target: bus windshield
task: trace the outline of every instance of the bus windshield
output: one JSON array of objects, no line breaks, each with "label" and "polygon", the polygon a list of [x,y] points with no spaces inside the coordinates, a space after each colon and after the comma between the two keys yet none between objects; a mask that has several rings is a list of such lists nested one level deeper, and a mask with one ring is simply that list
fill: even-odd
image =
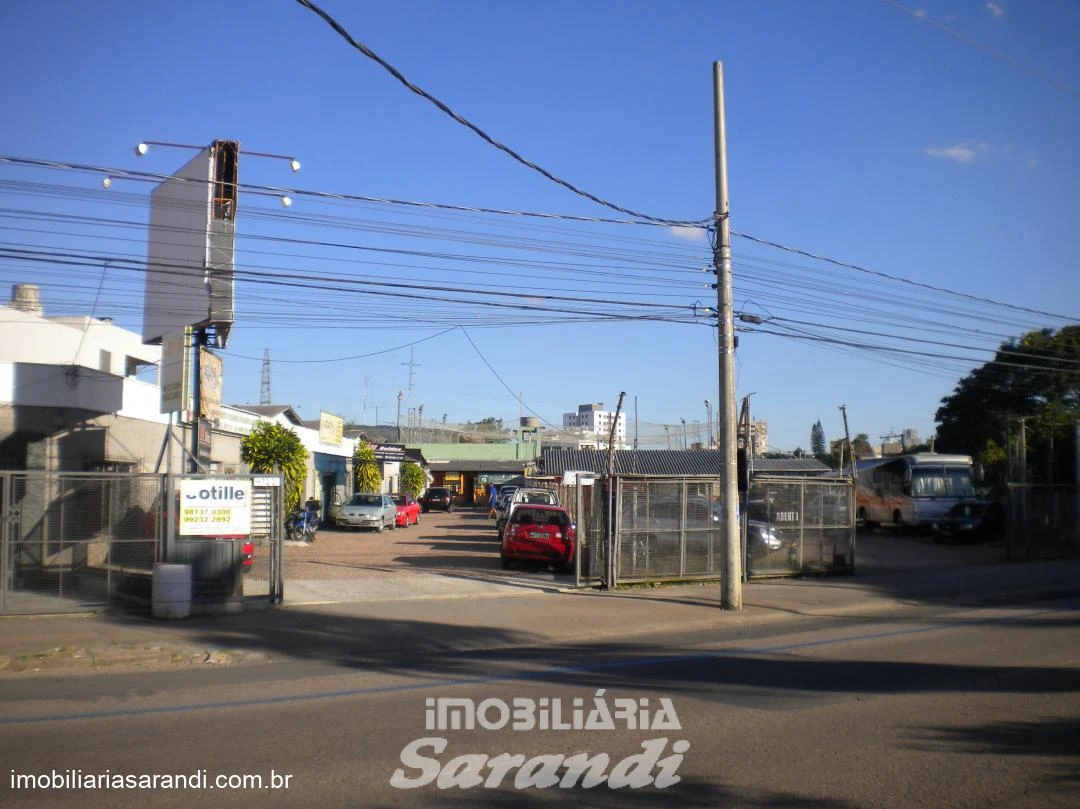
[{"label": "bus windshield", "polygon": [[916,467],[912,469],[912,497],[975,497],[975,492],[972,482],[970,469],[966,467]]}]

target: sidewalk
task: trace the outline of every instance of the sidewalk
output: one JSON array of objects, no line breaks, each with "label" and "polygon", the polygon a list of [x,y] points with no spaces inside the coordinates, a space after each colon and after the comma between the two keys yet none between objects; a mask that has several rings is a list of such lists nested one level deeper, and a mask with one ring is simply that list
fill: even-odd
[{"label": "sidewalk", "polygon": [[884,612],[908,607],[996,603],[1080,595],[1080,559],[1025,565],[989,565],[899,572],[880,575],[754,582],[744,587],[744,609],[738,613],[721,611],[719,583],[619,590],[613,593],[513,587],[470,589],[469,584],[429,584],[435,591],[412,592],[418,582],[399,579],[382,583],[388,599],[336,604],[289,604],[277,609],[168,622],[141,615],[117,614],[0,619],[0,678],[96,674],[105,672],[262,663],[289,659],[320,660],[357,665],[365,657],[410,651],[426,655],[463,651],[595,641],[622,641],[676,627],[682,630],[735,627],[753,622]]}]

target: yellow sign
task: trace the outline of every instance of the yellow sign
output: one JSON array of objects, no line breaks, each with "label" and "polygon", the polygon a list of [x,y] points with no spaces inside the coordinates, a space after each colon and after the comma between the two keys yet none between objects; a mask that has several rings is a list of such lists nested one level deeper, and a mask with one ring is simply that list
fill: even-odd
[{"label": "yellow sign", "polygon": [[341,446],[343,439],[343,432],[344,420],[340,417],[324,412],[320,412],[320,416],[319,439],[321,443],[337,446]]}]

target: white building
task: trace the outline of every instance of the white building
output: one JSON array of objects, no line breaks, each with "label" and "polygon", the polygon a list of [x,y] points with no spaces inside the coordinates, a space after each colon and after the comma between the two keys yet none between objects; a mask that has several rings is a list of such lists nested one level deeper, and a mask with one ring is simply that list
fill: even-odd
[{"label": "white building", "polygon": [[[14,285],[10,304],[0,304],[0,469],[78,471],[183,472],[189,467],[185,455],[193,447],[190,427],[174,426],[175,441],[165,442],[170,416],[161,413],[161,393],[157,379],[162,347],[144,344],[137,333],[115,326],[109,318],[46,316],[36,285]],[[309,451],[309,472],[304,494],[325,497],[324,493],[352,491],[348,485],[354,441],[344,438],[339,445],[324,444],[318,431],[305,427],[291,408],[223,407],[210,432],[210,455],[205,467],[211,473],[231,474],[244,471],[239,459],[241,438],[261,419],[278,422],[294,430]]]},{"label": "white building", "polygon": [[[763,420],[753,420],[750,425],[750,446],[752,457],[762,457],[768,450],[768,431],[767,422]],[[740,424],[738,430],[738,442],[741,447],[747,447],[744,425]]]},{"label": "white building", "polygon": [[607,449],[613,421],[615,423],[615,449],[626,448],[627,421],[625,413],[620,412],[616,421],[614,412],[604,410],[602,403],[578,405],[577,412],[563,414],[563,427],[566,431],[583,438],[582,446],[595,442],[596,449]]}]

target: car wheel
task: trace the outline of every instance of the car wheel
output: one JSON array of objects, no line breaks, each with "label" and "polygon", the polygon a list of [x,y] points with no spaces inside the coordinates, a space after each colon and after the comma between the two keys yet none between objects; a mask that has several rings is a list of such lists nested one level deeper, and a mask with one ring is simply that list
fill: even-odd
[{"label": "car wheel", "polygon": [[420,521],[420,512],[417,512],[416,517],[414,524],[415,525],[419,525]]},{"label": "car wheel", "polygon": [[507,557],[500,551],[500,564],[502,570],[510,570],[512,566],[512,561]]},{"label": "car wheel", "polygon": [[454,509],[454,507],[451,503],[450,507],[449,505],[447,511],[449,513],[453,513]]},{"label": "car wheel", "polygon": [[381,533],[385,530],[385,525],[384,521],[381,521],[375,529],[377,533]]}]

